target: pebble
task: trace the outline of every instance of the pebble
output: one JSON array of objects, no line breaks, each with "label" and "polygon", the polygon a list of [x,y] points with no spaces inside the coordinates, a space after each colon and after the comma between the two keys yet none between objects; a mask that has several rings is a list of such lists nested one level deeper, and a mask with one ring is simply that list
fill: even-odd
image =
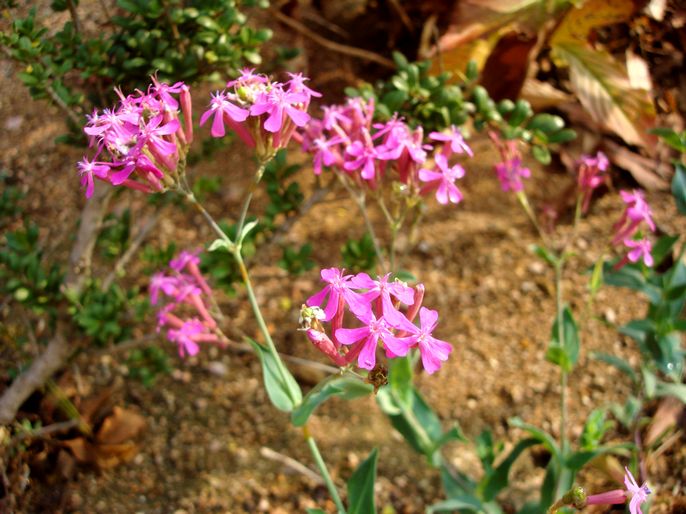
[{"label": "pebble", "polygon": [[219,377],[224,377],[228,375],[228,368],[223,362],[219,361],[211,361],[206,366],[207,370],[213,375]]},{"label": "pebble", "polygon": [[604,318],[605,316],[606,321],[612,324],[616,323],[617,317],[616,313],[615,312],[612,308],[607,308],[604,313]]}]

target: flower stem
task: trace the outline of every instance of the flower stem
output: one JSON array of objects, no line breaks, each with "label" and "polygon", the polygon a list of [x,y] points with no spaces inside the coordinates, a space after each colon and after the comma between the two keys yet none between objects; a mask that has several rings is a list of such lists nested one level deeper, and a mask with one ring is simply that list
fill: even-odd
[{"label": "flower stem", "polygon": [[264,173],[266,166],[271,159],[261,160],[247,194],[244,200],[237,226],[236,237],[239,240],[247,215],[252,197]]},{"label": "flower stem", "polygon": [[338,514],[346,514],[346,510],[335,485],[314,439],[309,432],[309,431],[305,425],[303,428],[303,434],[317,466],[328,490],[337,509]]},{"label": "flower stem", "polygon": [[[555,273],[556,304],[558,339],[561,348],[565,348],[565,342],[564,317],[562,298],[562,274],[564,263],[564,255],[562,255],[554,266]],[[560,443],[562,454],[566,455],[568,444],[566,432],[567,414],[567,398],[568,373],[560,367],[561,373],[560,414]]]},{"label": "flower stem", "polygon": [[345,177],[342,177],[341,174],[337,174],[339,179],[357,205],[363,217],[367,230],[371,236],[375,251],[376,254],[381,267],[385,271],[387,271],[386,263],[377,238],[372,224],[367,212],[366,207],[365,194],[363,193],[357,194],[352,188]]},{"label": "flower stem", "polygon": [[[283,382],[287,384],[289,375],[272,339],[269,330],[263,317],[252,287],[247,269],[240,253],[240,248],[236,247],[233,253],[234,258],[239,268],[240,273],[247,292],[249,302],[253,311],[254,316],[262,333],[269,350],[275,361]],[[291,398],[295,404],[299,403],[297,398]]]}]

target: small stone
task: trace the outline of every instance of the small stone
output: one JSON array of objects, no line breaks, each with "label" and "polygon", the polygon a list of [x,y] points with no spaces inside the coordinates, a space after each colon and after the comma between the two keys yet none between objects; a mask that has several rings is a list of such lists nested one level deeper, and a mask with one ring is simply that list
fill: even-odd
[{"label": "small stone", "polygon": [[545,271],[545,265],[540,261],[532,261],[529,266],[528,269],[531,273],[539,275],[544,273]]},{"label": "small stone", "polygon": [[615,312],[612,308],[607,308],[604,313],[604,316],[607,322],[612,324],[616,323],[617,316]]},{"label": "small stone", "polygon": [[533,282],[529,281],[525,281],[521,284],[520,288],[523,293],[530,293],[535,291],[536,289],[536,284]]},{"label": "small stone", "polygon": [[223,362],[219,361],[212,361],[207,364],[206,368],[210,373],[210,374],[214,375],[218,377],[224,377],[228,375],[228,368]]}]

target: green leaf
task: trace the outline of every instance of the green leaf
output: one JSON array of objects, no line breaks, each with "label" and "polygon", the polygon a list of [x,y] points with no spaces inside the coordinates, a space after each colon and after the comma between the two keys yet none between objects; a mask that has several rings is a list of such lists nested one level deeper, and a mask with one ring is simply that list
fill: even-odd
[{"label": "green leaf", "polygon": [[367,459],[359,465],[347,483],[348,497],[348,514],[372,514],[376,512],[374,496],[374,485],[376,478],[376,472],[378,456],[378,450],[374,448]]},{"label": "green leaf", "polygon": [[678,210],[682,215],[686,215],[686,167],[681,163],[675,163],[675,172],[672,181],[671,188]]},{"label": "green leaf", "polygon": [[[578,359],[580,344],[577,325],[569,308],[566,305],[562,312],[562,321],[558,316],[553,325],[551,335],[551,340],[546,357],[547,360],[559,366],[567,373],[571,372]],[[565,339],[560,341],[560,334]]]},{"label": "green leaf", "polygon": [[536,426],[526,423],[518,417],[508,419],[508,424],[513,427],[522,429],[528,433],[534,438],[536,439],[553,455],[554,459],[559,461],[561,454],[556,442],[552,436]]},{"label": "green leaf", "polygon": [[577,136],[576,130],[566,128],[548,136],[548,143],[553,144],[560,144],[569,142],[574,140]]},{"label": "green leaf", "polygon": [[601,352],[592,352],[590,356],[594,359],[599,360],[616,368],[629,376],[633,383],[638,383],[638,377],[634,370],[628,362],[616,356]]},{"label": "green leaf", "polygon": [[546,113],[542,113],[533,117],[527,125],[527,129],[532,131],[539,130],[547,134],[557,132],[564,128],[564,120],[560,117]]},{"label": "green leaf", "polygon": [[302,392],[297,382],[287,369],[283,369],[284,376],[280,370],[275,357],[268,349],[250,338],[246,338],[260,359],[262,365],[264,385],[268,395],[272,403],[276,408],[285,412],[291,412],[302,402]]},{"label": "green leaf", "polygon": [[608,52],[594,49],[584,42],[565,41],[552,46],[552,56],[556,63],[569,66],[571,86],[585,109],[596,122],[609,129],[629,143],[645,147],[649,143],[644,130],[654,121],[654,108],[646,91],[630,88],[626,68]]},{"label": "green leaf", "polygon": [[642,293],[646,295],[652,303],[659,303],[661,297],[661,293],[660,289],[646,281],[640,270],[636,265],[630,264],[623,266],[620,270],[615,270],[611,264],[606,262],[603,267],[603,279],[606,284],[618,287],[625,287]]},{"label": "green leaf", "polygon": [[213,252],[217,250],[222,249],[231,252],[232,250],[232,244],[227,241],[223,239],[217,239],[212,242],[208,248],[208,252]]},{"label": "green leaf", "polygon": [[553,253],[543,246],[539,245],[534,245],[530,247],[535,254],[551,266],[555,267],[559,259]]},{"label": "green leaf", "polygon": [[686,153],[686,131],[682,131],[680,134],[674,131],[673,129],[664,127],[660,127],[649,130],[649,133],[657,135],[667,144],[681,153]]},{"label": "green leaf", "polygon": [[678,383],[671,383],[660,381],[658,381],[655,386],[655,396],[658,397],[671,396],[676,398],[680,400],[681,402],[686,404],[686,384]]},{"label": "green leaf", "polygon": [[323,510],[318,508],[308,508],[306,511],[307,514],[325,514],[327,513]]},{"label": "green leaf", "polygon": [[668,236],[668,235],[659,238],[657,242],[653,246],[651,252],[655,262],[655,266],[659,266],[662,262],[671,252],[675,244],[678,240],[680,236]]},{"label": "green leaf", "polygon": [[456,511],[483,512],[483,505],[478,499],[470,496],[464,496],[462,497],[456,497],[436,503],[428,507],[426,511],[427,514],[431,514],[439,512],[454,512]]},{"label": "green leaf", "polygon": [[542,146],[538,145],[534,145],[532,148],[532,153],[535,159],[541,163],[541,164],[546,165],[550,164],[551,160],[551,156],[550,152],[547,147]]},{"label": "green leaf", "polygon": [[321,382],[305,396],[302,402],[291,414],[291,422],[296,426],[304,426],[309,418],[316,408],[328,399],[335,396],[348,400],[372,394],[373,388],[372,384],[367,384],[356,378],[341,376],[334,376],[333,378]]},{"label": "green leaf", "polygon": [[508,477],[511,467],[520,455],[528,448],[541,443],[538,438],[527,438],[519,442],[499,465],[486,475],[479,485],[482,494],[481,495],[484,501],[489,501],[495,498],[498,493],[508,485]]}]

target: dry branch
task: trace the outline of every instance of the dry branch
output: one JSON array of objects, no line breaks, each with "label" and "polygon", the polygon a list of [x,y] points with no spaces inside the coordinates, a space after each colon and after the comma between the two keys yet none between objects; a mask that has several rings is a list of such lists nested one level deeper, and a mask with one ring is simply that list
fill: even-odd
[{"label": "dry branch", "polygon": [[[63,323],[58,321],[54,336],[48,344],[44,352],[34,360],[29,368],[16,378],[0,398],[0,424],[8,424],[13,421],[20,407],[33,392],[44,385],[49,378],[64,365],[71,351],[69,341],[63,334]],[[64,288],[79,293],[83,288],[87,274],[90,269],[91,259],[102,220],[109,201],[111,189],[103,185],[96,187],[94,195],[86,204],[82,212],[79,228],[74,245],[71,250]]]}]

